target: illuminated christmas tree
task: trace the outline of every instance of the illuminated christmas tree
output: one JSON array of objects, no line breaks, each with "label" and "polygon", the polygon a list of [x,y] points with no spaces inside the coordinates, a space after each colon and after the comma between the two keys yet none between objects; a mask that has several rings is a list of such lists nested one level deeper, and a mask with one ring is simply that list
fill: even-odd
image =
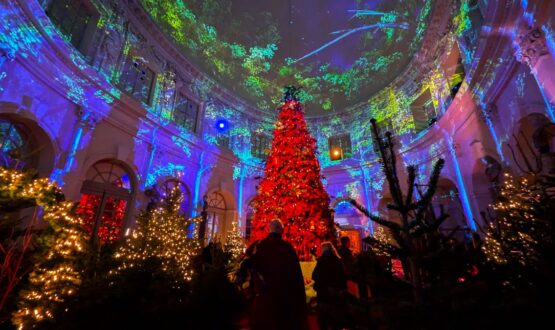
[{"label": "illuminated christmas tree", "polygon": [[301,104],[297,98],[299,89],[292,87],[286,87],[284,99],[275,127],[273,140],[270,153],[267,159],[264,177],[258,188],[258,193],[254,200],[254,213],[251,241],[262,239],[267,235],[268,223],[274,219],[280,219],[284,225],[283,238],[291,243],[296,250],[301,260],[311,260],[311,250],[315,251],[319,248],[322,241],[332,239],[334,231],[329,214],[329,197],[322,184],[319,162],[316,156],[316,149],[315,140],[309,133]]},{"label": "illuminated christmas tree", "polygon": [[[489,262],[498,266],[507,267],[512,275],[513,279],[521,278],[527,271],[535,273],[538,268],[545,268],[545,260],[550,259],[548,251],[552,251],[554,242],[553,214],[555,210],[555,196],[554,181],[541,180],[532,177],[532,182],[525,178],[516,180],[511,176],[505,173],[505,181],[501,189],[499,200],[493,206],[498,216],[490,222],[482,248]],[[526,276],[526,280],[531,280]]]},{"label": "illuminated christmas tree", "polygon": [[224,246],[224,251],[229,253],[230,259],[230,263],[233,265],[237,263],[240,259],[245,251],[245,241],[241,232],[235,223],[233,223],[232,230],[227,233],[226,240]]},{"label": "illuminated christmas tree", "polygon": [[[20,329],[33,328],[43,321],[53,319],[58,309],[65,300],[76,293],[81,284],[87,247],[86,235],[82,226],[82,221],[73,214],[73,203],[66,201],[59,187],[45,179],[32,179],[29,174],[10,170],[2,169],[0,173],[0,193],[3,203],[15,205],[24,201],[29,206],[38,206],[42,208],[42,217],[45,223],[46,227],[38,238],[39,251],[45,252],[35,256],[37,260],[29,277],[27,286],[19,292],[18,309],[13,315],[12,322]],[[6,203],[6,198],[11,199],[13,203]]]},{"label": "illuminated christmas tree", "polygon": [[183,195],[180,189],[175,187],[163,201],[161,205],[145,213],[138,218],[138,226],[127,238],[124,244],[116,251],[115,258],[121,262],[118,267],[112,271],[112,275],[117,275],[128,269],[139,268],[146,262],[154,259],[159,262],[163,271],[179,281],[191,281],[193,273],[192,260],[198,254],[200,247],[198,240],[187,238],[187,229],[191,221],[185,218],[180,212],[180,206],[183,199]]}]

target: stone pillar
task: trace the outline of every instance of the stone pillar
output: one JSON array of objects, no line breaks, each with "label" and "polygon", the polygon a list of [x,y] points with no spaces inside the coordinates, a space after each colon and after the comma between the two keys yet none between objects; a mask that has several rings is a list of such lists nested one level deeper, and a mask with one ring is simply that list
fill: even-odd
[{"label": "stone pillar", "polygon": [[515,56],[518,62],[528,65],[537,82],[546,104],[548,115],[551,121],[555,121],[555,57],[550,53],[546,43],[545,35],[541,28],[537,27],[531,27],[518,35],[515,39],[516,51]]},{"label": "stone pillar", "polygon": [[[99,120],[95,112],[86,110],[80,107],[76,107],[76,117],[77,119],[74,125],[70,144],[65,161],[62,168],[55,169],[52,174],[50,179],[57,182],[63,189],[68,199],[78,199],[80,187],[75,185],[81,182],[78,178],[78,173],[76,167],[74,166],[77,156],[77,152],[81,149],[83,137],[94,130]],[[64,181],[73,183],[71,187],[64,187]],[[84,169],[83,173],[85,173],[86,169]]]}]

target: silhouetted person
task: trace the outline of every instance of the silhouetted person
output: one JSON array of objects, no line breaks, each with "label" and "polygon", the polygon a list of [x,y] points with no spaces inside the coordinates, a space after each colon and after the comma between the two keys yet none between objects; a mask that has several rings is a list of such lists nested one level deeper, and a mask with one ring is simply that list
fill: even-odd
[{"label": "silhouetted person", "polygon": [[251,329],[256,330],[260,329],[269,330],[294,330],[303,329],[306,300],[304,282],[302,273],[297,255],[293,247],[281,237],[283,226],[279,220],[272,220],[269,225],[270,233],[266,238],[258,242],[254,249],[252,257],[252,267],[259,281],[251,318]]},{"label": "silhouetted person", "polygon": [[340,244],[341,244],[338,250],[343,266],[346,276],[350,278],[352,275],[352,271],[354,262],[354,258],[352,252],[350,248],[350,238],[347,236],[343,236],[340,240]]},{"label": "silhouetted person", "polygon": [[314,282],[314,288],[317,293],[318,313],[318,317],[319,325],[321,330],[334,329],[341,329],[345,317],[344,302],[344,293],[347,287],[347,279],[345,275],[343,265],[334,248],[330,242],[324,242],[322,245],[322,255],[318,258],[317,263],[312,275]]}]

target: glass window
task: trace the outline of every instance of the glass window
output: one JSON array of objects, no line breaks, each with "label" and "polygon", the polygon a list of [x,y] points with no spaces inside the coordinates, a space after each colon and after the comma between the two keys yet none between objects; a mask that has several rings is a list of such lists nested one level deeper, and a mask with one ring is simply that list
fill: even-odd
[{"label": "glass window", "polygon": [[211,192],[213,193],[208,194],[207,203],[208,208],[206,228],[205,233],[206,233],[205,238],[209,241],[213,241],[217,240],[221,238],[221,227],[224,223],[226,207],[225,201],[223,195],[216,192]]},{"label": "glass window", "polygon": [[349,132],[344,134],[342,134],[330,137],[328,140],[329,146],[330,159],[333,161],[337,161],[345,159],[352,157],[351,140]]},{"label": "glass window", "polygon": [[40,148],[35,148],[35,144],[25,127],[5,119],[0,119],[0,165],[3,166],[18,169],[24,169],[35,168],[37,165],[37,154]]},{"label": "glass window", "polygon": [[270,152],[271,144],[271,137],[265,134],[261,133],[254,133],[251,137],[251,155],[260,159],[265,160],[268,156]]},{"label": "glass window", "polygon": [[93,241],[100,245],[110,244],[118,240],[121,236],[121,232],[128,207],[131,200],[131,193],[132,189],[130,179],[128,174],[121,166],[114,162],[110,161],[102,161],[93,165],[87,173],[86,180],[83,185],[81,196],[77,210],[77,214],[83,219],[85,229],[87,230]]},{"label": "glass window", "polygon": [[52,22],[59,30],[63,35],[67,37],[72,45],[77,49],[82,50],[82,44],[86,30],[93,17],[93,13],[90,8],[83,1],[77,0],[54,0],[49,6],[46,11]]},{"label": "glass window", "polygon": [[199,109],[199,105],[195,102],[188,98],[183,94],[179,94],[178,98],[179,97],[174,109],[173,115],[173,119],[176,124],[189,130],[193,132],[196,132],[197,121]]},{"label": "glass window", "polygon": [[413,116],[415,131],[417,134],[426,129],[434,123],[437,119],[437,115],[436,111],[430,91],[428,89],[418,97],[410,106]]},{"label": "glass window", "polygon": [[182,197],[183,199],[180,206],[180,209],[183,214],[187,216],[189,215],[191,206],[191,197],[189,191],[186,187],[185,184],[178,179],[172,178],[163,182],[160,186],[160,192],[163,198],[169,195],[174,188],[179,188],[182,193]]},{"label": "glass window", "polygon": [[155,72],[148,67],[143,60],[135,56],[129,56],[124,64],[119,84],[122,89],[140,101],[150,105],[155,79]]},{"label": "glass window", "polygon": [[[390,120],[384,120],[377,123],[378,129],[379,130],[378,134],[381,141],[387,145],[386,132],[392,132],[392,125]],[[377,154],[379,153],[379,149],[378,145],[374,139],[373,134],[372,137],[372,143],[374,152]]]},{"label": "glass window", "polygon": [[217,145],[221,147],[229,148],[230,140],[229,133],[227,132],[223,132],[221,133],[217,133],[216,138]]}]

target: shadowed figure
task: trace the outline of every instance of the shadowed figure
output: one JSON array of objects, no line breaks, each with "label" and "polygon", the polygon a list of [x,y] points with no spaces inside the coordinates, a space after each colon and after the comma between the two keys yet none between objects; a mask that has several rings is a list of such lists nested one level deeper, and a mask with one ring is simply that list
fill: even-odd
[{"label": "shadowed figure", "polygon": [[255,330],[262,329],[267,330],[304,329],[304,321],[306,301],[304,283],[299,261],[295,251],[292,246],[280,237],[284,227],[279,220],[274,220],[269,223],[270,233],[266,238],[252,244],[257,244],[254,248],[252,259],[252,267],[259,281],[251,317],[251,328]]},{"label": "shadowed figure", "polygon": [[318,311],[318,316],[319,326],[321,330],[334,329],[341,329],[345,316],[344,298],[347,287],[347,279],[345,274],[343,265],[333,246],[329,241],[322,244],[322,255],[318,258],[317,263],[312,275],[314,282],[314,288],[317,293]]}]

